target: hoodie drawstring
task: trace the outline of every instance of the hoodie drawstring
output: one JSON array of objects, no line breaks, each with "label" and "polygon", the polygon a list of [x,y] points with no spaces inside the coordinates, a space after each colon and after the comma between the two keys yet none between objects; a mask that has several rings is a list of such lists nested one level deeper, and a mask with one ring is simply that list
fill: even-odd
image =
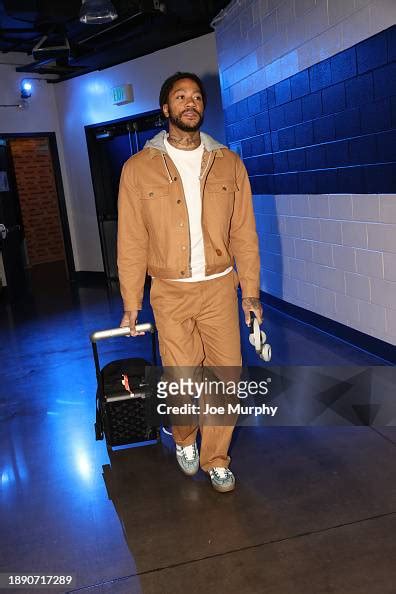
[{"label": "hoodie drawstring", "polygon": [[174,182],[173,181],[172,177],[169,170],[168,165],[167,165],[164,153],[161,152],[161,154],[166,171],[168,176],[169,182],[170,183]]}]

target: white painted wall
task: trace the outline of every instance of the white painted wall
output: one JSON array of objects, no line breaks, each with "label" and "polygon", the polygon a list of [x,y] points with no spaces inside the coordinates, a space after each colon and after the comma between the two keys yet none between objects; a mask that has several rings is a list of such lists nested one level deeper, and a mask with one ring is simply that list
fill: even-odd
[{"label": "white painted wall", "polygon": [[[203,79],[208,89],[208,102],[203,129],[221,141],[225,140],[223,116],[221,101],[215,40],[215,34],[209,34],[102,71],[94,72],[53,86],[55,94],[70,186],[67,194],[68,210],[74,223],[74,255],[77,270],[102,271],[103,267],[93,191],[84,126],[107,121],[158,109],[158,98],[160,87],[165,78],[179,70],[196,72]],[[124,83],[132,83],[134,91],[134,103],[122,106],[112,106],[111,88]]]},{"label": "white painted wall", "polygon": [[[396,195],[296,195],[254,196],[254,203],[261,254],[261,289],[292,303],[340,322],[396,346]],[[224,106],[230,105],[276,83],[385,29],[396,23],[396,0],[235,0],[226,9],[224,18],[215,26]]]},{"label": "white painted wall", "polygon": [[14,107],[0,107],[0,134],[9,133],[17,134],[54,132],[56,137],[61,170],[66,199],[71,239],[75,256],[77,247],[74,235],[74,226],[72,216],[68,205],[70,193],[69,186],[69,179],[63,151],[63,144],[60,130],[58,113],[55,100],[54,85],[47,83],[45,79],[39,75],[30,75],[26,73],[17,73],[15,67],[31,62],[31,57],[16,53],[0,54],[0,104],[17,104],[21,102],[20,93],[21,81],[26,77],[33,83],[32,96],[26,101],[27,109],[21,109]]},{"label": "white painted wall", "polygon": [[31,79],[29,74],[15,72],[16,67],[30,61],[24,54],[12,53],[8,54],[0,54],[0,104],[17,104],[21,102],[20,93],[21,80],[28,77],[33,86],[32,97],[27,100],[28,109],[20,109],[12,107],[0,107],[0,133],[10,133],[53,132],[57,130],[58,120],[52,84],[48,84],[40,75],[33,75]]}]

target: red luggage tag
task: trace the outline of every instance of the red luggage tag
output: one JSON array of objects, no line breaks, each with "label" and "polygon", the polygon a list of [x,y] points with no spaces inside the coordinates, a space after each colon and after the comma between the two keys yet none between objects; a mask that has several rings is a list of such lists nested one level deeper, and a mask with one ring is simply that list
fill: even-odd
[{"label": "red luggage tag", "polygon": [[132,396],[133,394],[133,393],[131,389],[130,389],[128,376],[126,374],[122,374],[122,378],[121,382],[127,392],[129,392]]}]

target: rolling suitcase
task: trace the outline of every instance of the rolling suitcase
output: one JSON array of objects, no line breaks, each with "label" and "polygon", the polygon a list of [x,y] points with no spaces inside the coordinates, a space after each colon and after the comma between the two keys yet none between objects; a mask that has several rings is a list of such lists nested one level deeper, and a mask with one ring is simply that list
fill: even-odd
[{"label": "rolling suitcase", "polygon": [[92,346],[97,380],[95,431],[96,441],[105,438],[108,449],[139,443],[144,445],[148,442],[159,441],[160,437],[159,427],[153,424],[155,400],[155,394],[153,384],[147,381],[145,371],[148,366],[157,365],[155,335],[155,326],[150,323],[136,325],[137,331],[151,332],[152,350],[152,363],[140,358],[119,359],[111,362],[100,369],[97,342],[105,339],[129,335],[129,327],[119,328],[93,332],[90,337]]}]

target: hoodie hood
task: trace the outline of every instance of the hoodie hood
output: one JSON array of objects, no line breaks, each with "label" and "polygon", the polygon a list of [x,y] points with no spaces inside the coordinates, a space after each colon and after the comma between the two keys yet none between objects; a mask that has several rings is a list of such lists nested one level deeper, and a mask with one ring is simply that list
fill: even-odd
[{"label": "hoodie hood", "polygon": [[[144,149],[148,148],[157,149],[163,153],[167,153],[164,142],[167,132],[163,130],[149,140],[144,144]],[[207,151],[213,151],[224,148],[228,148],[226,146],[220,143],[207,134],[200,131],[201,140],[204,146]]]}]

